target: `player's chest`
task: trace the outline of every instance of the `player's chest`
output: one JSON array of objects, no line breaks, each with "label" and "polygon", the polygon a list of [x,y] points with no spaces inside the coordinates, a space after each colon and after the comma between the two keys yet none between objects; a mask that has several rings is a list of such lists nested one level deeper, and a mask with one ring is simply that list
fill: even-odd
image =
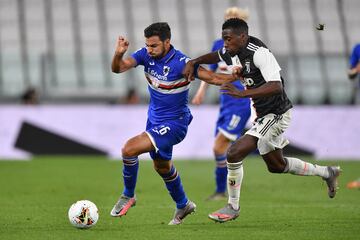
[{"label": "player's chest", "polygon": [[180,74],[177,72],[175,67],[169,64],[157,64],[154,62],[150,61],[144,68],[145,73],[148,75],[149,75],[158,80],[165,81],[172,81],[178,79]]},{"label": "player's chest", "polygon": [[259,69],[254,65],[253,59],[252,55],[242,56],[240,56],[240,58],[237,54],[236,56],[232,57],[232,65],[235,66],[240,66],[242,69],[242,73],[243,79],[239,81],[243,84],[242,85],[248,88],[255,88],[260,85],[264,84],[264,80]]}]

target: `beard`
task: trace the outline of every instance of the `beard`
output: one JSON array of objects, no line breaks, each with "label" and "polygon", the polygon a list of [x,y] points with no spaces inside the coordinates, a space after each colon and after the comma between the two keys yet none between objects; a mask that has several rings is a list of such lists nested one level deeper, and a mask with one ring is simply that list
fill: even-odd
[{"label": "beard", "polygon": [[150,55],[151,57],[155,59],[159,59],[163,58],[166,54],[165,46],[163,44],[160,54],[154,55]]}]

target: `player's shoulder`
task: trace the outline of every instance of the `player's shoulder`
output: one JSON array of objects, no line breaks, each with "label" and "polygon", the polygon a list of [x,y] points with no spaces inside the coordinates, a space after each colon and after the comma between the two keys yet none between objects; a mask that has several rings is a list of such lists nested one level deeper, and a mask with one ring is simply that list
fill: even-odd
[{"label": "player's shoulder", "polygon": [[146,47],[142,47],[134,51],[134,53],[142,54],[146,54],[147,52]]},{"label": "player's shoulder", "polygon": [[185,54],[181,51],[175,48],[174,47],[174,52],[171,54],[174,56],[170,56],[171,60],[176,64],[179,63],[183,63],[185,64],[190,58]]},{"label": "player's shoulder", "polygon": [[251,51],[255,51],[261,48],[265,48],[268,49],[267,47],[260,39],[253,36],[249,36],[249,42],[247,48],[247,49]]},{"label": "player's shoulder", "polygon": [[212,51],[216,51],[222,48],[224,44],[224,41],[222,39],[218,39],[214,41],[212,47]]},{"label": "player's shoulder", "polygon": [[354,49],[355,51],[360,52],[360,43],[359,43],[355,45]]}]

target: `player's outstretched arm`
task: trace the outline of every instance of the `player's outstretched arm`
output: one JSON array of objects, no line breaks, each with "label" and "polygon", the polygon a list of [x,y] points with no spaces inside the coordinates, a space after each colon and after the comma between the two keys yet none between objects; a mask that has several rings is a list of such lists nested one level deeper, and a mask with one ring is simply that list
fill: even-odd
[{"label": "player's outstretched arm", "polygon": [[221,89],[222,93],[230,95],[237,98],[251,98],[266,97],[275,95],[281,93],[283,87],[281,81],[270,81],[257,88],[242,90],[241,91],[237,89],[234,85],[228,83],[221,86]]},{"label": "player's outstretched arm", "polygon": [[193,81],[195,77],[194,78],[194,73],[195,65],[206,64],[212,64],[216,63],[220,61],[217,51],[210,53],[201,56],[195,59],[188,61],[185,67],[184,72],[185,79],[188,79],[189,81]]},{"label": "player's outstretched arm", "polygon": [[206,69],[202,67],[199,67],[198,70],[197,74],[199,79],[206,82],[206,83],[216,85],[221,85],[223,84],[232,82],[236,80],[235,76],[231,74],[225,74],[215,73]]},{"label": "player's outstretched arm", "polygon": [[360,72],[360,63],[358,63],[355,68],[353,68],[348,71],[348,75],[349,79],[353,80],[353,79],[357,78],[356,77]]},{"label": "player's outstretched arm", "polygon": [[129,41],[124,38],[125,37],[120,36],[117,41],[115,49],[115,52],[113,57],[111,66],[112,70],[112,72],[117,73],[119,73],[124,72],[133,67],[136,66],[136,61],[134,58],[130,57],[123,59],[123,56],[127,50],[129,46]]}]

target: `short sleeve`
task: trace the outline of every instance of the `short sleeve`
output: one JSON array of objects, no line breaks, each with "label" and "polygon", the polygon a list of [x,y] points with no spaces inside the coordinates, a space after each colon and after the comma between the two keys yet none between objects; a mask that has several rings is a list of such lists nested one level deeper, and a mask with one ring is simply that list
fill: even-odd
[{"label": "short sleeve", "polygon": [[146,56],[147,52],[146,48],[140,48],[140,49],[131,54],[131,56],[135,59],[137,63],[136,66],[139,65],[144,65],[144,57]]},{"label": "short sleeve", "polygon": [[253,59],[255,66],[260,69],[261,73],[265,80],[266,81],[281,81],[280,71],[281,69],[277,61],[274,56],[267,48],[261,47],[255,52]]},{"label": "short sleeve", "polygon": [[360,61],[360,44],[359,44],[355,46],[350,57],[350,66],[351,68],[355,68]]},{"label": "short sleeve", "polygon": [[217,52],[220,59],[220,60],[224,62],[228,65],[232,65],[232,60],[230,55],[223,46],[222,48],[217,51],[219,52]]}]

